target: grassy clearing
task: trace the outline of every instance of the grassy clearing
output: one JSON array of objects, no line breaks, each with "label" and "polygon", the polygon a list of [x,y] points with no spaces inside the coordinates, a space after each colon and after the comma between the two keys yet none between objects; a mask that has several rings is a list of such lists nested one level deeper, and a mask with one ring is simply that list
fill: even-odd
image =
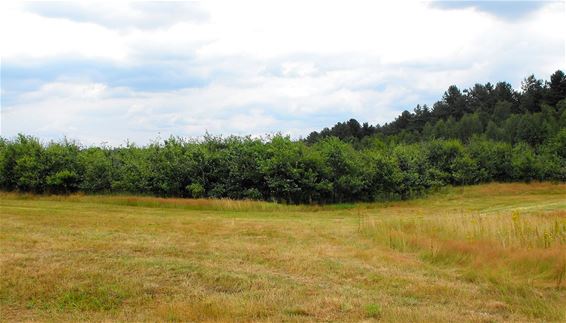
[{"label": "grassy clearing", "polygon": [[122,196],[36,196],[0,194],[0,317],[2,321],[109,321],[304,321],[323,320],[346,321],[375,320],[404,322],[455,321],[566,321],[566,185],[536,184],[495,184],[449,189],[424,199],[402,202],[333,206],[286,206],[260,202],[168,199]]}]

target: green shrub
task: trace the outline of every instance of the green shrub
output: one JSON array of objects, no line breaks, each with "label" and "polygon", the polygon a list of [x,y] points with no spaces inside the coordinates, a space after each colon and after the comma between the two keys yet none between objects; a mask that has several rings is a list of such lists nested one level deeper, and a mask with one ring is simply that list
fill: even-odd
[{"label": "green shrub", "polygon": [[46,183],[49,188],[51,192],[58,193],[64,193],[66,194],[75,191],[78,187],[78,182],[79,182],[77,174],[75,172],[67,170],[61,170],[52,175],[46,177]]},{"label": "green shrub", "polygon": [[204,188],[201,184],[197,183],[192,183],[186,187],[186,191],[188,192],[191,197],[196,198],[201,198],[204,196],[205,192]]}]

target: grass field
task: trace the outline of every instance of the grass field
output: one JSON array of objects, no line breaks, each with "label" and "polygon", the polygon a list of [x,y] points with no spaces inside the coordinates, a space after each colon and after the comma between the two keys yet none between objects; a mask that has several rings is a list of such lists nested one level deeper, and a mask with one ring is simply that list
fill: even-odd
[{"label": "grass field", "polygon": [[278,321],[326,320],[337,321],[381,320],[402,322],[461,321],[566,321],[566,184],[494,184],[448,189],[424,199],[401,202],[327,206],[285,206],[260,202],[170,199],[118,196],[35,196],[0,193],[0,301],[2,321]]}]

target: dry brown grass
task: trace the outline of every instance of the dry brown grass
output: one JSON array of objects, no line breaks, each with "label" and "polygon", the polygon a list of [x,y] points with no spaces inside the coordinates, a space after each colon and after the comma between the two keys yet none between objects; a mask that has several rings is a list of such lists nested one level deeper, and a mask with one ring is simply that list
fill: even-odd
[{"label": "dry brown grass", "polygon": [[450,189],[426,199],[403,202],[320,207],[276,205],[264,202],[167,199],[123,196],[40,196],[0,194],[0,316],[2,321],[332,321],[379,320],[397,322],[464,321],[565,321],[566,283],[560,277],[565,261],[566,186],[541,183],[529,184],[495,184]]}]

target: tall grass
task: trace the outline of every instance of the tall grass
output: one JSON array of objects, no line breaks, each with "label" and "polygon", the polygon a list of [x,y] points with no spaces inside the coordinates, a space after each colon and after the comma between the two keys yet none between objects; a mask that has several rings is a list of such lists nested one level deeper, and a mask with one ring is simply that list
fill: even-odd
[{"label": "tall grass", "polygon": [[60,195],[41,195],[26,193],[16,193],[0,192],[0,198],[6,198],[22,200],[54,201],[83,203],[104,204],[126,206],[151,207],[158,208],[177,208],[191,210],[233,211],[247,211],[268,212],[291,211],[318,211],[323,209],[323,206],[314,205],[310,206],[304,205],[290,205],[251,200],[212,199],[166,198],[143,196],[117,195],[86,195],[82,194]]},{"label": "tall grass", "polygon": [[521,307],[528,314],[538,316],[542,313],[548,317],[556,319],[562,317],[564,310],[549,305],[539,298],[539,289],[550,291],[547,297],[554,297],[552,290],[558,291],[566,287],[566,211],[538,212],[525,213],[517,210],[507,212],[493,213],[464,212],[445,214],[429,214],[417,211],[416,215],[398,216],[361,216],[360,221],[360,231],[377,243],[397,251],[418,254],[422,260],[436,266],[455,268],[461,279],[494,285],[504,298],[508,296],[510,302],[522,302]]},{"label": "tall grass", "polygon": [[226,198],[219,199],[205,198],[168,198],[147,196],[116,194],[105,194],[89,195],[82,193],[78,193],[66,195],[54,195],[12,192],[0,192],[0,199],[42,201],[50,201],[84,203],[130,206],[161,208],[174,208],[192,210],[227,211],[242,212],[310,212],[368,209],[382,208],[390,202],[359,203],[319,204],[289,204],[274,202],[270,202],[255,200],[237,200]]}]

